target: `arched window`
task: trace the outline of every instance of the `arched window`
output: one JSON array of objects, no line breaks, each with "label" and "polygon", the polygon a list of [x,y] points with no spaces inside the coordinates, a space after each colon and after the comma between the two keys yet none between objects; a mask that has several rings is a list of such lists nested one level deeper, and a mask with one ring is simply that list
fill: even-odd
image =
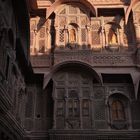
[{"label": "arched window", "polygon": [[115,101],[113,101],[111,107],[112,120],[125,120],[125,111],[124,106],[121,101],[117,100]]}]

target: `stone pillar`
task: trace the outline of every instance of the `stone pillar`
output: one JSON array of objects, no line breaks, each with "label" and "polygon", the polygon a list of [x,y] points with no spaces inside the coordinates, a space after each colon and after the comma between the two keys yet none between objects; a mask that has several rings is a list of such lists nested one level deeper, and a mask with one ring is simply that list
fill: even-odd
[{"label": "stone pillar", "polygon": [[68,117],[68,110],[69,112],[68,107],[68,98],[65,98],[65,128],[68,129],[68,125],[67,121]]},{"label": "stone pillar", "polygon": [[53,129],[56,129],[56,110],[57,112],[56,108],[57,106],[56,102],[57,102],[56,98],[53,98],[54,102],[54,106],[53,115]]},{"label": "stone pillar", "polygon": [[117,42],[119,46],[121,42],[120,37],[120,33],[118,29],[117,30],[116,34],[117,32]]},{"label": "stone pillar", "polygon": [[101,17],[101,29],[102,43],[102,48],[105,48],[106,42],[105,28],[105,26],[104,17]]},{"label": "stone pillar", "polygon": [[52,21],[48,20],[47,31],[47,49],[50,50],[51,50],[51,22]]},{"label": "stone pillar", "polygon": [[88,34],[88,43],[91,45],[91,49],[93,47],[92,44],[93,46],[92,41],[92,29],[90,27]]},{"label": "stone pillar", "polygon": [[83,128],[83,124],[82,111],[82,98],[79,98],[80,111],[80,128],[82,129]]},{"label": "stone pillar", "polygon": [[105,30],[105,46],[108,46],[108,35],[109,31],[107,30]]},{"label": "stone pillar", "polygon": [[91,41],[90,37],[91,39],[90,27],[87,26],[86,33],[87,39],[86,37],[87,41],[86,39],[87,45],[91,44],[91,43],[90,39]]},{"label": "stone pillar", "polygon": [[94,107],[93,109],[94,105],[94,97],[91,97],[90,100],[90,107],[91,117],[91,121],[92,125],[91,123],[92,126],[91,126],[93,130],[94,126]]},{"label": "stone pillar", "polygon": [[119,43],[122,47],[124,45],[123,38],[123,30],[121,28],[119,31],[119,39],[120,41]]},{"label": "stone pillar", "polygon": [[51,50],[51,40],[50,29],[48,29],[47,34],[47,42],[46,40],[47,44],[47,50]]},{"label": "stone pillar", "polygon": [[64,42],[65,48],[68,42],[68,29],[64,27]]},{"label": "stone pillar", "polygon": [[136,36],[136,38],[137,48],[140,48],[140,24],[136,23],[134,23],[135,30]]},{"label": "stone pillar", "polygon": [[102,48],[104,48],[106,44],[105,37],[105,30],[103,26],[101,31],[102,39]]},{"label": "stone pillar", "polygon": [[[81,30],[79,28],[76,33],[75,31],[76,35],[76,42],[75,43],[79,45],[81,43],[80,40],[81,42],[80,36],[81,38]],[[76,47],[77,47],[77,46],[76,45]]]},{"label": "stone pillar", "polygon": [[[59,47],[60,43],[59,42],[59,30],[58,26],[54,26],[54,46],[52,47],[56,48],[55,47]],[[56,45],[57,46],[55,46],[55,45]]]}]

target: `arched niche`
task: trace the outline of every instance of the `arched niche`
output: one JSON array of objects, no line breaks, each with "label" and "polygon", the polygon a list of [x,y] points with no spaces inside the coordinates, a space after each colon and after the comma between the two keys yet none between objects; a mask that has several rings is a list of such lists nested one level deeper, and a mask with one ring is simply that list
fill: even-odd
[{"label": "arched niche", "polygon": [[121,130],[124,129],[129,129],[131,124],[131,117],[130,113],[131,115],[130,108],[130,102],[129,98],[122,93],[123,92],[115,91],[117,92],[113,92],[108,98],[108,115],[110,127],[113,129]]},{"label": "arched niche", "polygon": [[83,44],[88,48],[89,41],[88,36],[88,25],[90,25],[90,10],[88,9],[84,6],[79,3],[78,4],[72,3],[71,4],[67,3],[68,4],[63,4],[58,7],[54,12],[56,16],[55,20],[56,36],[57,36],[56,41],[56,45],[58,49],[65,48],[78,49],[82,49],[82,46]]},{"label": "arched niche", "polygon": [[94,70],[93,70],[88,67],[81,64],[71,63],[67,63],[67,64],[59,66],[55,71],[52,76],[53,83],[53,89],[52,96],[54,101],[54,105],[53,128],[56,129],[79,129],[83,128],[85,129],[92,128],[92,109],[93,111],[92,101],[91,101],[94,95],[93,90],[93,85],[95,84],[101,86],[99,81],[98,80],[97,75]]},{"label": "arched niche", "polygon": [[121,29],[121,25],[120,27],[119,23],[115,22],[109,22],[105,24],[106,38],[106,46],[108,50],[113,51],[118,51],[121,43],[120,40],[119,30]]}]

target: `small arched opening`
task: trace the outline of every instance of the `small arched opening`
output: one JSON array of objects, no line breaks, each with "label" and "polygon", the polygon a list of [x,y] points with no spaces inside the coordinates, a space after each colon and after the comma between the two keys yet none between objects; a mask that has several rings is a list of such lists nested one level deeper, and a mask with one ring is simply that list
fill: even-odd
[{"label": "small arched opening", "polygon": [[113,93],[113,94],[109,96],[108,101],[109,118],[110,126],[113,129],[121,130],[122,129],[128,129],[130,126],[130,104],[129,100],[126,96],[121,93]]}]

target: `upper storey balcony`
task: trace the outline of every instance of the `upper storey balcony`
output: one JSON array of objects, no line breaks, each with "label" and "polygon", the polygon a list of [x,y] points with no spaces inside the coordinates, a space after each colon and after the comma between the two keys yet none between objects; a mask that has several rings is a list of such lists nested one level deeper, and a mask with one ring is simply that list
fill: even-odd
[{"label": "upper storey balcony", "polygon": [[133,15],[131,14],[126,25],[125,20],[125,7],[119,7],[115,8],[106,6],[97,8],[97,15],[91,14],[91,9],[81,3],[77,4],[73,3],[65,3],[58,6],[54,10],[51,15],[47,20],[44,18],[37,16],[31,19],[30,25],[31,33],[31,45],[30,50],[33,67],[45,67],[49,68],[52,65],[67,61],[81,61],[97,67],[104,66],[136,66],[137,61],[136,60],[136,51],[137,47],[136,40],[135,27],[133,21]]}]

